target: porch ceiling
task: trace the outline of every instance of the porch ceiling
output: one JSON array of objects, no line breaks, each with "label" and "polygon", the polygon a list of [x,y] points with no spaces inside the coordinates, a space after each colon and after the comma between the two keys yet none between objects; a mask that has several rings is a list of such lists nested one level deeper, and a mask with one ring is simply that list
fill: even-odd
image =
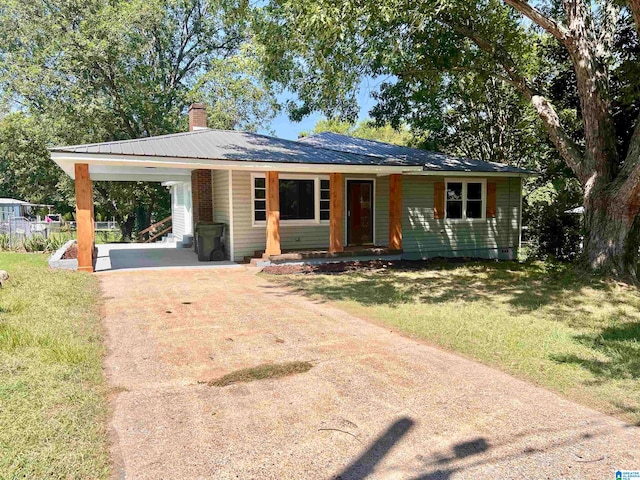
[{"label": "porch ceiling", "polygon": [[[158,182],[181,181],[189,181],[191,177],[191,169],[187,168],[177,168],[157,167],[126,165],[109,165],[89,163],[89,173],[92,181],[135,181]],[[66,161],[57,162],[60,166],[71,178],[75,178],[74,162]]]}]

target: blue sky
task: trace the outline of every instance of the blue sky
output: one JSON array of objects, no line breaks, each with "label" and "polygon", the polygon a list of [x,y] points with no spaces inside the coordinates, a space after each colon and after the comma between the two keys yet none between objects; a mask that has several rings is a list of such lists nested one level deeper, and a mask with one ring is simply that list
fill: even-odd
[{"label": "blue sky", "polygon": [[[319,119],[324,118],[319,114],[314,114],[304,119],[300,122],[294,122],[290,121],[286,113],[281,113],[271,122],[271,128],[275,133],[276,137],[295,140],[300,132],[311,130]],[[371,92],[376,91],[382,79],[366,78],[361,82],[357,98],[360,107],[359,120],[361,120],[369,118],[368,112],[372,109],[375,104],[375,100],[371,96]],[[278,101],[283,102],[289,99],[295,98],[293,94],[290,93],[279,96]]]}]

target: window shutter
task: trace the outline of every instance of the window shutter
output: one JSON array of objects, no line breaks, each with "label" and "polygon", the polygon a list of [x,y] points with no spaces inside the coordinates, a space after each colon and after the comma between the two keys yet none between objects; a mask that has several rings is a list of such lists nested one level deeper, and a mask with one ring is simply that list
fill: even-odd
[{"label": "window shutter", "polygon": [[445,186],[444,182],[434,182],[434,219],[443,219],[445,216]]},{"label": "window shutter", "polygon": [[496,216],[497,209],[496,205],[497,201],[496,188],[496,182],[487,182],[487,188],[486,211],[486,218],[495,218]]}]

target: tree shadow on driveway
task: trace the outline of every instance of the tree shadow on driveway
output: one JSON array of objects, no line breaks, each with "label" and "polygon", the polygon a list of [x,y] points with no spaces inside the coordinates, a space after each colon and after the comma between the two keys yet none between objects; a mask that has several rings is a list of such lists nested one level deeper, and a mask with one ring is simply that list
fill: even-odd
[{"label": "tree shadow on driveway", "polygon": [[[604,425],[593,425],[588,432],[578,428],[566,430],[551,428],[540,428],[525,432],[514,434],[500,443],[492,443],[482,436],[454,444],[446,454],[436,453],[426,457],[417,456],[424,464],[420,470],[426,471],[411,478],[411,480],[448,480],[455,474],[483,465],[511,464],[523,458],[540,453],[546,454],[555,450],[570,450],[570,447],[600,436],[613,435],[612,431]],[[394,422],[371,443],[369,447],[332,479],[336,480],[364,480],[374,473],[379,465],[392,449],[397,448],[417,423],[409,417],[402,417]],[[472,458],[492,450],[510,446],[517,442],[524,441],[528,438],[535,438],[541,435],[549,436],[549,441],[541,448],[526,447],[514,453],[507,453],[491,458]],[[456,461],[471,459],[464,465],[453,465]],[[568,458],[567,462],[577,460]],[[624,428],[634,428],[629,426]]]}]

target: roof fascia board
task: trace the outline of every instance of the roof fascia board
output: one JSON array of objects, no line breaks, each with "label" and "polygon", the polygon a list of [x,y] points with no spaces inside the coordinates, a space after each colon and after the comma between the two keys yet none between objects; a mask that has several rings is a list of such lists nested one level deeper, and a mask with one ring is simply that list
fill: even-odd
[{"label": "roof fascia board", "polygon": [[128,155],[94,154],[63,152],[51,152],[51,158],[69,174],[74,170],[73,164],[82,163],[99,165],[176,168],[202,169],[240,170],[307,172],[364,173],[394,173],[417,172],[422,171],[422,166],[368,165],[305,163],[265,162],[234,160],[211,160],[176,157],[155,157]]},{"label": "roof fascia board", "polygon": [[464,171],[442,170],[428,170],[430,171],[412,172],[407,172],[406,175],[417,176],[436,176],[459,177],[484,177],[488,176],[497,177],[526,177],[539,175],[537,173],[531,172],[512,172],[478,171]]}]

